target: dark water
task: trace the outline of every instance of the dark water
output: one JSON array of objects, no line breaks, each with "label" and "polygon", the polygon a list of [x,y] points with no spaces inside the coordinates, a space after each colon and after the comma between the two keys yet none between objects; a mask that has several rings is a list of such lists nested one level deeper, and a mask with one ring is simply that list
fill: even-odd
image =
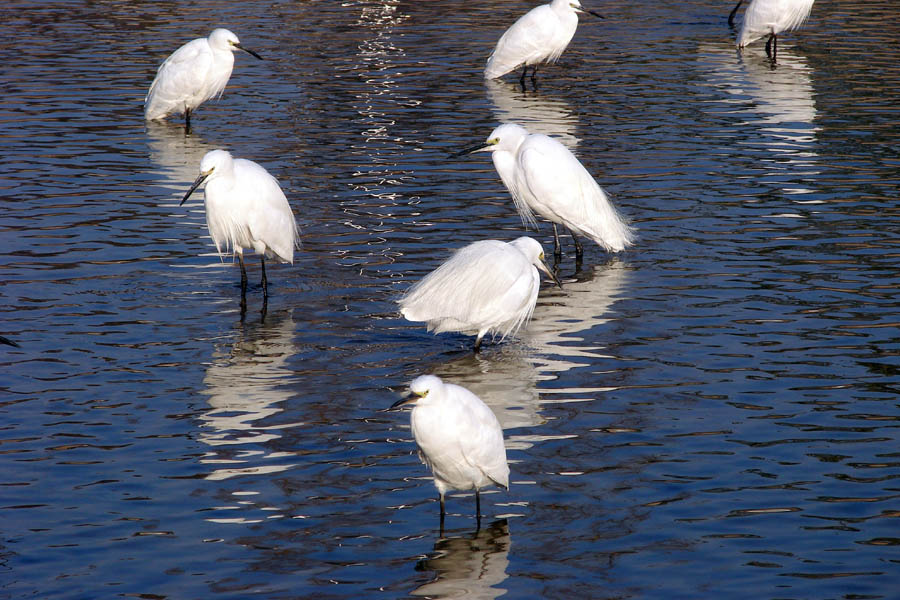
[{"label": "dark water", "polygon": [[[0,346],[0,596],[15,598],[334,598],[459,597],[482,598],[900,598],[900,409],[900,292],[900,66],[895,2],[821,0],[803,31],[781,38],[777,68],[770,69],[759,43],[737,56],[726,20],[732,2],[593,2],[606,20],[584,20],[559,65],[540,70],[538,91],[482,81],[480,69],[498,34],[533,2],[390,1],[300,2],[10,2],[0,11],[0,137],[2,333],[21,347]],[[544,288],[531,324],[514,340],[472,356],[468,337],[430,334],[396,315],[395,297],[457,247],[477,239],[518,237],[520,222],[486,154],[450,160],[449,151],[480,140],[506,119],[559,136],[577,153],[640,231],[636,247],[612,258],[591,245],[579,272],[568,255],[562,265],[565,289]],[[261,163],[280,179],[303,228],[303,248],[293,266],[271,267],[269,313],[260,319],[258,289],[251,290],[248,318],[240,321],[237,268],[219,260],[206,233],[201,197],[178,207],[205,151],[221,147]],[[413,451],[407,414],[383,413],[412,377],[429,371],[469,387],[493,406],[506,430],[512,489],[483,494],[484,526],[476,532],[471,494],[452,495],[444,538],[439,535],[435,488]],[[198,109],[188,137],[176,122],[144,125],[140,104],[159,62],[175,47],[224,24],[267,61],[240,55],[225,97]],[[535,234],[550,249],[550,229]]]}]

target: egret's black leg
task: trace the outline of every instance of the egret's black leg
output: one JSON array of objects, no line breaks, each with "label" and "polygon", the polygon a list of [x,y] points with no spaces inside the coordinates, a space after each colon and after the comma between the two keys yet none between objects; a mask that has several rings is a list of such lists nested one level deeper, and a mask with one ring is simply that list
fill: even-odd
[{"label": "egret's black leg", "polygon": [[477,336],[473,351],[476,354],[480,352],[482,340],[482,336]]},{"label": "egret's black leg", "polygon": [[267,279],[265,265],[265,256],[263,253],[261,256],[261,271],[262,269],[261,285],[263,289],[264,298],[266,301],[268,297],[267,286]]},{"label": "egret's black leg", "polygon": [[440,535],[443,536],[445,517],[445,503],[443,493],[440,496]]},{"label": "egret's black leg", "polygon": [[534,65],[533,68],[531,76],[531,80],[533,85],[536,85],[536,79],[537,65]]},{"label": "egret's black leg", "polygon": [[185,115],[185,131],[189,133],[191,128],[190,121],[190,114],[191,112],[189,108],[186,108],[184,113]]},{"label": "egret's black leg", "polygon": [[554,240],[554,257],[558,263],[562,256],[561,247],[558,234],[557,225],[556,223],[553,224]]},{"label": "egret's black leg", "polygon": [[734,27],[734,19],[738,10],[741,5],[743,0],[738,0],[737,4],[734,8],[729,15],[728,19],[728,23],[729,27]]},{"label": "egret's black leg", "polygon": [[246,301],[247,281],[247,277],[244,263],[242,253],[238,253],[238,258],[240,266],[241,272],[241,312],[242,318],[246,310]]},{"label": "egret's black leg", "polygon": [[519,81],[524,92],[525,89],[525,80],[527,73],[528,69],[528,65],[526,64],[523,66],[523,70]]},{"label": "egret's black leg", "polygon": [[581,261],[583,257],[584,251],[583,245],[580,242],[574,233],[570,231],[574,244],[576,248],[576,260]]},{"label": "egret's black leg", "polygon": [[475,494],[476,496],[476,529],[480,531],[481,521],[480,498],[479,489],[476,488]]},{"label": "egret's black leg", "polygon": [[774,62],[775,62],[777,54],[777,37],[775,34],[771,34],[767,42],[765,47],[767,56]]}]

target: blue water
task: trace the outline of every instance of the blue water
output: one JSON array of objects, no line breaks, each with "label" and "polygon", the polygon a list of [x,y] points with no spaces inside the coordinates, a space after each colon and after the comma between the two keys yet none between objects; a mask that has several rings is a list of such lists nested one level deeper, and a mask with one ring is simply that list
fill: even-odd
[{"label": "blue water", "polygon": [[[20,346],[0,346],[0,593],[11,598],[495,598],[900,598],[900,411],[898,407],[900,240],[897,24],[892,1],[820,1],[802,30],[782,37],[774,69],[758,43],[737,54],[726,20],[731,2],[591,3],[606,19],[585,18],[559,64],[539,70],[537,88],[481,80],[483,62],[501,31],[534,2],[399,1],[188,3],[42,3],[13,0],[1,13],[0,333]],[[591,244],[579,270],[564,239],[563,290],[544,284],[532,322],[514,339],[470,353],[471,338],[433,334],[397,315],[395,298],[458,247],[483,238],[511,239],[523,233],[511,201],[485,153],[450,159],[450,152],[483,139],[502,120],[560,137],[580,158],[639,231],[635,247],[613,257]],[[446,530],[439,532],[437,492],[415,453],[407,414],[386,411],[414,376],[429,372],[468,387],[492,406],[505,429],[512,489],[482,493],[483,520],[477,528],[471,493],[449,495]],[[251,258],[247,316],[240,318],[238,268],[219,259],[206,231],[201,194],[179,207],[205,152],[218,147],[259,162],[280,180],[300,223],[303,245],[293,264],[270,267],[268,312],[261,316],[258,262]],[[224,25],[267,60],[240,55],[224,97],[197,110],[189,136],[177,121],[145,124],[141,103],[158,65],[174,47]],[[551,229],[530,233],[551,249]]]}]

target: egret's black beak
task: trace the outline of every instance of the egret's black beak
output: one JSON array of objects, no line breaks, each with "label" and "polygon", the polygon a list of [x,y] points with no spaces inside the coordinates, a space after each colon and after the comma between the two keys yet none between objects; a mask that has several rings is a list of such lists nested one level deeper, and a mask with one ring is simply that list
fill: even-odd
[{"label": "egret's black beak", "polygon": [[487,149],[492,146],[490,144],[486,144],[482,142],[471,146],[469,146],[451,154],[450,156],[455,158],[458,157]]},{"label": "egret's black beak", "polygon": [[540,270],[550,277],[557,286],[561,289],[563,288],[561,282],[553,271],[549,268],[545,262],[541,261],[540,266]]},{"label": "egret's black beak", "polygon": [[263,59],[260,55],[253,51],[243,46],[239,43],[233,45],[235,46],[235,47],[251,55],[260,60],[264,60]]},{"label": "egret's black beak", "polygon": [[179,205],[183,205],[183,204],[192,194],[206,179],[210,173],[209,172],[205,173],[201,173],[184,196],[183,197]]},{"label": "egret's black beak", "polygon": [[604,17],[602,15],[595,11],[588,9],[583,9],[585,8],[581,9],[585,12],[590,14],[598,18],[599,18],[603,19]]},{"label": "egret's black beak", "polygon": [[397,410],[404,407],[408,405],[413,405],[419,400],[420,396],[414,395],[411,394],[403,398],[392,404],[388,410]]}]

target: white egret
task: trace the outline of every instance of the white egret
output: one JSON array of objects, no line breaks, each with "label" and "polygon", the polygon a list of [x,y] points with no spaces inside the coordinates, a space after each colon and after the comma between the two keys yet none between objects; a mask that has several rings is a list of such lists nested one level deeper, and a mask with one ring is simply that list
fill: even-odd
[{"label": "white egret", "polygon": [[554,255],[558,261],[562,253],[556,224],[564,225],[572,233],[576,248],[576,260],[582,260],[583,249],[575,234],[590,238],[607,251],[617,252],[634,243],[633,229],[623,221],[603,190],[574,155],[559,141],[542,134],[530,134],[523,126],[510,123],[495,128],[485,143],[461,150],[456,155],[490,150],[496,170],[512,196],[519,214],[525,225],[536,225],[535,213],[552,222],[554,231]]},{"label": "white egret", "polygon": [[204,156],[200,165],[200,174],[181,200],[182,205],[200,185],[205,182],[205,205],[208,230],[221,257],[224,249],[237,256],[241,270],[241,311],[245,313],[247,280],[242,250],[252,248],[261,256],[262,277],[261,281],[264,297],[263,312],[268,298],[265,265],[266,256],[292,265],[294,248],[299,246],[299,231],[289,204],[277,180],[258,164],[247,159],[236,159],[226,150],[212,150]]},{"label": "white egret", "polygon": [[450,490],[476,490],[476,517],[480,522],[480,488],[494,484],[509,489],[509,471],[501,426],[491,409],[478,397],[464,387],[444,382],[435,375],[421,375],[410,383],[410,396],[393,403],[391,410],[412,404],[411,425],[421,461],[431,469],[440,498],[440,518],[442,530],[445,513],[445,493]]},{"label": "white egret", "polygon": [[559,286],[559,282],[544,262],[544,255],[540,243],[524,235],[510,243],[494,240],[479,241],[459,249],[445,262],[409,289],[399,301],[402,315],[409,321],[425,321],[430,332],[458,331],[468,335],[476,335],[475,352],[479,349],[483,336],[487,333],[503,338],[514,333],[530,318],[536,302],[540,284],[538,269],[549,275]]},{"label": "white egret", "polygon": [[524,81],[529,66],[533,67],[531,78],[534,82],[538,63],[554,63],[569,44],[577,28],[579,12],[586,12],[601,18],[599,13],[583,8],[579,0],[553,0],[548,4],[537,6],[521,17],[502,35],[487,62],[484,72],[484,79],[496,79],[523,65],[520,83],[524,88]]},{"label": "white egret", "polygon": [[185,118],[185,127],[189,129],[191,112],[208,99],[221,95],[232,73],[234,58],[232,52],[236,49],[242,50],[261,60],[261,56],[241,45],[237,36],[227,29],[217,28],[206,38],[195,39],[183,45],[168,57],[161,65],[145,99],[145,120],[163,119],[172,112],[183,113]]},{"label": "white egret", "polygon": [[[777,54],[777,35],[782,32],[796,29],[806,21],[811,11],[814,0],[752,0],[746,10],[737,43],[738,47],[742,48],[762,37],[768,36],[766,47],[766,53],[774,61]],[[729,16],[729,25],[733,25],[734,16],[744,0],[739,0]]]}]

